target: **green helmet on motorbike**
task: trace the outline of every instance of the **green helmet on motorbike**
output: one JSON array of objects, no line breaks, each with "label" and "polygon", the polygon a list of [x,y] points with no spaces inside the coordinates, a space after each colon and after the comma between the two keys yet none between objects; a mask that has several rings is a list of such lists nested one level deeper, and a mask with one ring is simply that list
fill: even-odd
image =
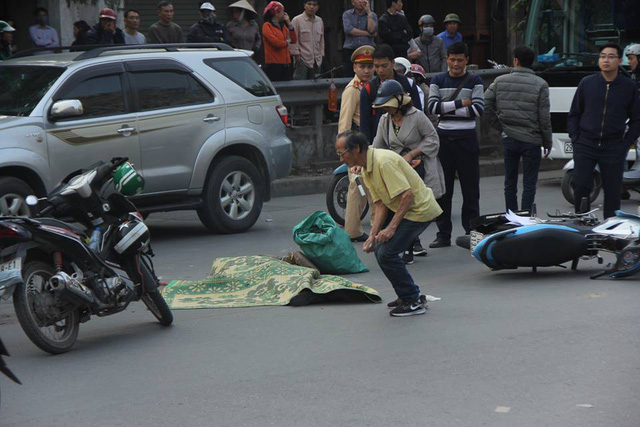
[{"label": "green helmet on motorbike", "polygon": [[138,173],[134,167],[130,162],[125,162],[118,167],[114,172],[113,177],[115,189],[121,194],[125,196],[133,196],[142,192],[145,182],[142,176],[138,174]]}]

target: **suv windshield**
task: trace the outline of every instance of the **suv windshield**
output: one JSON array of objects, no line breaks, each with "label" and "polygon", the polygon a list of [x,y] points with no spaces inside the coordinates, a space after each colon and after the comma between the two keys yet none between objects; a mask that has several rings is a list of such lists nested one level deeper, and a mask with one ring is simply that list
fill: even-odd
[{"label": "suv windshield", "polygon": [[0,66],[0,115],[21,116],[28,116],[51,86],[66,69],[59,67],[27,66]]}]

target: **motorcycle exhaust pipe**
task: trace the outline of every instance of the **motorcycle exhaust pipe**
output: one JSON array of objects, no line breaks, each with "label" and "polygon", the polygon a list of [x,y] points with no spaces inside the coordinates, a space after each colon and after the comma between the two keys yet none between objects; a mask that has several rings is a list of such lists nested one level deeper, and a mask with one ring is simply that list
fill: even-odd
[{"label": "motorcycle exhaust pipe", "polygon": [[95,305],[95,298],[92,292],[87,288],[74,279],[65,272],[59,272],[50,278],[51,289],[64,299],[68,300],[76,305]]}]

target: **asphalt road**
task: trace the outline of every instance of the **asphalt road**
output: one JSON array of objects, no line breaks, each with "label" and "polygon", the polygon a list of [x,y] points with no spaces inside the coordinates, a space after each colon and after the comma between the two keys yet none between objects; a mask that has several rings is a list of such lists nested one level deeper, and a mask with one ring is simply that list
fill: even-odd
[{"label": "asphalt road", "polygon": [[[407,318],[391,318],[384,304],[366,304],[175,311],[175,326],[162,329],[140,303],[133,304],[127,312],[83,324],[75,350],[60,356],[47,356],[28,341],[5,303],[0,304],[0,335],[12,354],[7,362],[25,384],[18,386],[1,377],[2,399],[0,426],[38,426],[386,426],[390,425],[473,426],[581,426],[640,426],[640,336],[638,332],[640,285],[636,279],[589,281],[589,275],[600,268],[595,261],[582,261],[577,272],[558,268],[491,272],[459,247],[432,250],[409,268],[424,292],[443,298],[431,304],[426,315]],[[257,225],[244,235],[220,236],[206,234],[194,213],[186,212],[150,216],[158,272],[164,279],[205,277],[214,257],[253,254],[278,255],[294,246],[290,229],[312,211],[323,208],[324,195],[278,198],[267,204]],[[352,276],[353,280],[372,286],[388,301],[396,297],[371,256],[363,253],[358,243],[359,255],[372,272]],[[558,180],[542,181],[538,197],[538,212],[571,209],[561,196]],[[503,209],[501,178],[482,178],[482,212],[487,213]],[[429,243],[436,234],[434,225],[423,233],[423,243]],[[638,198],[622,206],[635,213]],[[459,214],[460,199],[457,194],[454,205]],[[458,214],[454,224],[460,232]]]}]

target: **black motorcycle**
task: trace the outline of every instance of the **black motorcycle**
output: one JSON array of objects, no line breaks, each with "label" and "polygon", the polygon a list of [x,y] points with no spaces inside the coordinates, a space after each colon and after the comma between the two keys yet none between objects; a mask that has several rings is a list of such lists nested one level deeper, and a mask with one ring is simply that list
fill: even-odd
[{"label": "black motorcycle", "polygon": [[[33,217],[0,217],[0,297],[5,298],[12,294],[15,311],[22,328],[32,342],[47,353],[58,354],[70,350],[77,338],[80,323],[88,321],[92,315],[105,316],[124,311],[131,301],[141,300],[162,325],[167,326],[173,322],[173,315],[158,289],[159,281],[154,271],[149,231],[134,205],[119,192],[114,192],[107,197],[102,196],[105,185],[126,167],[126,177],[114,186],[119,190],[137,174],[126,158],[115,158],[108,162],[100,162],[74,176],[51,192],[46,199],[39,200],[47,205]],[[35,196],[28,196],[27,204],[35,206],[39,204]]]}]

